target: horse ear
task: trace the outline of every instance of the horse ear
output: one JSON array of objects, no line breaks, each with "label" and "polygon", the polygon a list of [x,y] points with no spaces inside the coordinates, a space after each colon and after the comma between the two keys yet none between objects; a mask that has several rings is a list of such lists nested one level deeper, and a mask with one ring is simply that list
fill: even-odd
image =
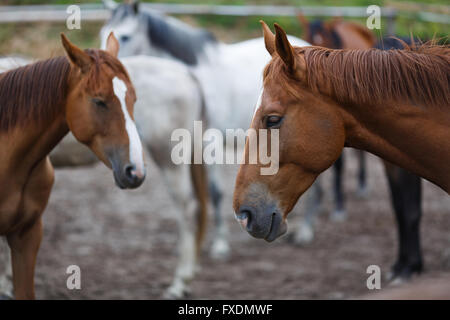
[{"label": "horse ear", "polygon": [[270,55],[272,56],[275,51],[275,36],[270,29],[266,23],[262,20],[260,20],[261,26],[262,24],[264,38],[265,44],[265,46]]},{"label": "horse ear", "polygon": [[106,9],[113,10],[117,8],[118,6],[118,4],[113,0],[103,0],[103,3]]},{"label": "horse ear", "polygon": [[66,53],[72,65],[80,68],[81,72],[84,73],[88,72],[92,64],[92,60],[89,55],[79,48],[70,42],[66,36],[61,32],[61,40]]},{"label": "horse ear", "polygon": [[276,30],[275,43],[277,53],[284,62],[291,72],[295,70],[295,59],[294,52],[293,48],[289,42],[286,34],[284,30],[276,23],[274,25]]},{"label": "horse ear", "polygon": [[111,31],[107,39],[106,47],[106,51],[109,53],[113,56],[117,58],[120,47],[119,43],[115,36],[114,37],[114,33]]},{"label": "horse ear", "polygon": [[309,22],[305,16],[304,17],[303,13],[299,12],[297,15],[297,17],[302,27],[302,34],[301,36],[306,39],[308,38],[309,34]]},{"label": "horse ear", "polygon": [[138,14],[139,12],[139,0],[135,0],[133,1],[132,2],[132,7],[134,14]]}]

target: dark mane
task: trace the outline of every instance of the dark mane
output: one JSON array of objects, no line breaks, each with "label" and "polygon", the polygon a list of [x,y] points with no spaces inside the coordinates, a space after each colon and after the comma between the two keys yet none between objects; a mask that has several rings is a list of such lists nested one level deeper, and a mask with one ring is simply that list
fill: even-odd
[{"label": "dark mane", "polygon": [[[429,105],[448,107],[450,103],[450,47],[426,44],[412,48],[407,48],[403,50],[390,50],[386,51],[377,49],[363,50],[334,50],[317,47],[295,48],[296,53],[304,56],[306,64],[306,84],[314,92],[320,92],[331,97],[339,103],[350,104],[382,105],[388,101],[408,102],[414,105],[424,106]],[[275,57],[265,70],[265,81],[271,78],[282,82],[289,92],[294,95],[299,95],[298,83],[293,83],[290,79],[283,62],[279,57]]]},{"label": "dark mane", "polygon": [[166,52],[175,58],[189,65],[196,65],[199,57],[204,51],[205,47],[208,43],[215,43],[216,40],[212,33],[205,30],[194,28],[182,22],[170,17],[164,16],[149,10],[141,10],[137,12],[135,7],[132,4],[124,3],[115,8],[108,24],[114,25],[118,24],[129,17],[140,19],[137,22],[144,27],[148,39],[153,46],[161,50]]},{"label": "dark mane", "polygon": [[148,37],[152,44],[156,47],[165,51],[166,51],[174,57],[189,65],[197,65],[198,57],[203,51],[206,44],[216,42],[215,37],[209,32],[205,30],[196,30],[190,27],[182,28],[166,20],[169,18],[145,12],[143,14],[146,20]]},{"label": "dark mane", "polygon": [[[4,73],[0,74],[0,131],[7,131],[12,128],[26,123],[30,121],[35,121],[35,123],[41,123],[45,120],[53,119],[65,104],[68,93],[68,81],[71,70],[70,64],[66,56],[62,56],[38,62],[8,71]],[[95,63],[88,76],[88,85],[92,88],[97,88],[100,84],[96,81],[100,68],[100,64],[104,63],[117,72],[127,75],[125,70],[118,60],[113,58],[101,50],[95,50],[89,49],[84,51],[89,54],[93,59]]]},{"label": "dark mane", "polygon": [[138,20],[139,25],[142,25],[148,39],[152,46],[166,52],[175,58],[189,65],[196,65],[199,57],[204,51],[206,45],[210,43],[217,43],[213,34],[205,30],[194,28],[176,19],[162,15],[153,11],[142,9],[136,12],[136,8],[133,4],[123,3],[114,9],[111,17],[108,23],[113,26],[120,23],[129,17]]}]

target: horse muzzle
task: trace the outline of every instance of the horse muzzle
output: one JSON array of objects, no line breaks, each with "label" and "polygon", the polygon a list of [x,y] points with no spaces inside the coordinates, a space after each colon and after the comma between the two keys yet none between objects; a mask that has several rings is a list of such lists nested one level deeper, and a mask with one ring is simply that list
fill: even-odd
[{"label": "horse muzzle", "polygon": [[118,157],[109,157],[114,176],[115,182],[118,187],[122,189],[133,189],[137,188],[142,184],[145,179],[146,175],[145,168],[141,170],[137,170],[135,165],[132,163],[122,163]]},{"label": "horse muzzle", "polygon": [[236,214],[236,218],[243,228],[253,237],[263,239],[269,242],[273,241],[287,232],[287,223],[283,219],[282,214],[272,208],[258,208],[251,206],[242,205]]}]

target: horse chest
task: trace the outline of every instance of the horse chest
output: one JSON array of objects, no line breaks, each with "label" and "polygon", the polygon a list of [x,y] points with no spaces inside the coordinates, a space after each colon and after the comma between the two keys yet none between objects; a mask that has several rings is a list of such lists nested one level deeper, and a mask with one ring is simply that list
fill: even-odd
[{"label": "horse chest", "polygon": [[44,159],[33,169],[27,177],[23,179],[19,176],[10,176],[0,175],[0,235],[5,235],[15,231],[17,229],[32,222],[40,216],[46,205],[48,200],[53,182],[53,170],[48,159]]}]

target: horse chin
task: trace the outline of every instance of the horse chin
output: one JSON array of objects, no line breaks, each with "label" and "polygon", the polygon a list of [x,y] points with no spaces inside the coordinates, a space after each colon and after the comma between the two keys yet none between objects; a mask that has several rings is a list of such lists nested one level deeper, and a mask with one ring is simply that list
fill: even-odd
[{"label": "horse chin", "polygon": [[127,186],[124,184],[116,170],[113,170],[113,173],[116,186],[120,188],[121,189],[127,189]]},{"label": "horse chin", "polygon": [[286,233],[288,228],[286,219],[278,222],[275,218],[274,220],[273,218],[272,224],[270,230],[268,234],[264,239],[268,242],[271,242],[282,236]]},{"label": "horse chin", "polygon": [[236,219],[244,230],[251,236],[258,239],[263,239],[268,242],[272,242],[283,235],[287,232],[287,221],[278,211],[274,211],[268,220],[263,224],[260,219],[258,224],[255,216],[251,217],[244,213],[238,213],[234,215]]}]

